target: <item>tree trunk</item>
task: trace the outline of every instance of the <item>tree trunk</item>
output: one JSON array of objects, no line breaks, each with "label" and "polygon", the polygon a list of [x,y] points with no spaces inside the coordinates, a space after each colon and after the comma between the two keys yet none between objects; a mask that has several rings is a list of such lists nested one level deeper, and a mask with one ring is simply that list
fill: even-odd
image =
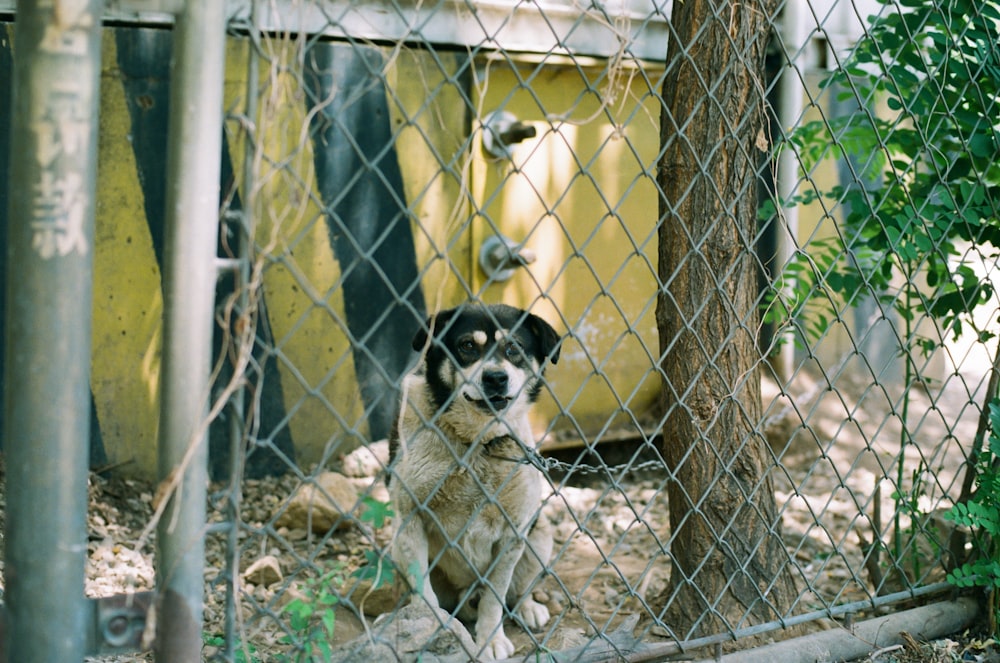
[{"label": "tree trunk", "polygon": [[659,267],[660,290],[657,309],[665,407],[664,456],[676,478],[669,486],[672,568],[668,587],[655,601],[666,623],[679,638],[688,639],[767,622],[784,615],[794,595],[788,558],[780,538],[780,520],[773,497],[771,453],[758,429],[761,414],[755,253],[758,169],[765,163],[767,144],[764,134],[764,62],[775,0],[686,0],[674,3],[667,72],[662,92],[660,186]]}]

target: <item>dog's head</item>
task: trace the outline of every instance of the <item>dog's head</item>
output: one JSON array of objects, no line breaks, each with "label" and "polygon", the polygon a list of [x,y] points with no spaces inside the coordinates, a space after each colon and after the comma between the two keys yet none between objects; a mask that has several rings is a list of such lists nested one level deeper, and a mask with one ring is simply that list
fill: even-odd
[{"label": "dog's head", "polygon": [[556,364],[559,356],[559,336],[546,321],[525,311],[506,305],[466,305],[438,313],[427,320],[426,328],[420,330],[414,338],[413,347],[418,352],[426,351],[424,370],[431,396],[439,413],[448,411],[494,416],[525,407],[536,400],[541,388],[546,361]]}]

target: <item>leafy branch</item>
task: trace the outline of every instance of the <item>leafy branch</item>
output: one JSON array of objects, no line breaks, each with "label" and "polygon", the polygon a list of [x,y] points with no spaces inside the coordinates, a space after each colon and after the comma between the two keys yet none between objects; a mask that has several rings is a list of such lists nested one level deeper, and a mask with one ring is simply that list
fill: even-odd
[{"label": "leafy branch", "polygon": [[989,405],[990,432],[988,450],[979,454],[975,467],[975,490],[967,501],[956,503],[945,516],[957,524],[975,530],[977,537],[976,556],[970,560],[964,561],[948,573],[947,580],[958,587],[983,587],[988,590],[992,609],[991,619],[994,633],[1000,616],[1000,598],[996,595],[1000,585],[1000,557],[996,543],[1000,537],[1000,459],[1000,401],[994,400]]},{"label": "leafy branch", "polygon": [[[838,210],[843,217],[835,236],[813,241],[786,265],[767,302],[766,319],[786,323],[811,312],[810,322],[800,330],[799,342],[816,341],[838,313],[870,297],[893,309],[907,324],[924,315],[935,320],[942,337],[956,337],[971,326],[983,341],[994,335],[975,326],[972,313],[994,294],[990,281],[977,273],[969,261],[967,247],[1000,246],[1000,138],[995,118],[1000,115],[1000,56],[994,45],[1000,40],[1000,7],[996,1],[960,0],[944,6],[928,0],[900,0],[901,12],[886,11],[873,18],[868,32],[845,63],[823,83],[823,87],[860,103],[855,113],[811,122],[796,129],[779,149],[793,149],[807,178],[824,159],[844,159],[851,165],[855,182],[850,186],[810,187],[780,203],[784,206],[822,204],[828,217]],[[929,352],[936,344],[907,334],[902,340]],[[883,101],[889,112],[877,116],[867,109]],[[775,213],[774,205],[765,205],[760,214],[768,218]]]},{"label": "leafy branch", "polygon": [[[872,300],[884,311],[893,311],[902,326],[896,329],[907,387],[920,375],[914,353],[930,354],[941,343],[972,331],[981,343],[995,335],[977,324],[975,312],[995,295],[989,276],[976,270],[977,263],[995,262],[1000,241],[1000,95],[1000,6],[997,0],[880,0],[885,6],[842,66],[821,84],[841,101],[856,102],[855,111],[805,124],[794,131],[778,148],[793,151],[802,166],[804,187],[780,206],[819,205],[835,234],[808,242],[784,267],[765,302],[765,320],[792,328],[796,342],[809,347],[849,310]],[[895,468],[894,563],[898,563],[905,549],[903,515],[913,516],[913,496],[921,494],[920,472],[912,473],[910,490],[904,490],[906,447],[915,444],[904,424]],[[851,184],[821,188],[811,176],[825,160],[838,160],[851,170]],[[993,524],[973,502],[955,517],[977,521],[988,533]],[[992,569],[971,569],[954,579],[965,583]],[[761,218],[772,218],[777,212],[773,204],[761,207]],[[909,410],[908,390],[899,415],[906,423]],[[925,336],[926,322],[933,321],[933,335]]]}]

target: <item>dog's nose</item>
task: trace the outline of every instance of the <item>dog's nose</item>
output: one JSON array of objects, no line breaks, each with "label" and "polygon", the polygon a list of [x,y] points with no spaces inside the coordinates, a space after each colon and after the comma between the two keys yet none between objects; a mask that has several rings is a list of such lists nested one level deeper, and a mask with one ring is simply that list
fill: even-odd
[{"label": "dog's nose", "polygon": [[485,391],[492,394],[505,394],[508,386],[508,376],[506,372],[501,370],[489,370],[482,373],[482,384]]}]

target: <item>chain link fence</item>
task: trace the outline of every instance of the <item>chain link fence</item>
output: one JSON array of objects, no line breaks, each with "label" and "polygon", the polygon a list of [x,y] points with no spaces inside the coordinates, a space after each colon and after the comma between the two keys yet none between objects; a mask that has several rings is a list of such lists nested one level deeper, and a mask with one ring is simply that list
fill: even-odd
[{"label": "chain link fence", "polygon": [[[736,248],[752,258],[761,279],[741,284],[753,306],[722,302],[758,341],[758,355],[729,398],[761,400],[734,459],[723,457],[692,485],[681,480],[685,460],[666,462],[663,445],[676,444],[659,392],[666,375],[656,314],[658,293],[687,287],[683,278],[662,279],[659,227],[685,221],[656,211],[665,193],[655,177],[667,141],[701,141],[702,127],[678,126],[672,137],[664,97],[671,8],[652,3],[405,6],[337,3],[261,9],[240,39],[251,63],[250,118],[235,112],[229,131],[246,149],[245,205],[231,229],[251,235],[250,307],[234,312],[257,326],[254,342],[230,350],[252,356],[239,445],[248,455],[219,486],[219,520],[237,519],[240,534],[227,543],[231,568],[210,585],[209,610],[228,623],[223,645],[238,659],[341,660],[397,656],[402,660],[465,660],[483,655],[464,625],[434,612],[410,614],[403,574],[389,556],[395,514],[385,486],[393,470],[383,441],[393,426],[400,378],[417,360],[410,341],[429,313],[468,300],[511,303],[536,312],[565,334],[534,424],[547,493],[537,514],[555,532],[552,554],[531,594],[553,617],[534,631],[507,614],[516,654],[570,660],[646,660],[728,642],[745,647],[782,633],[821,631],[837,621],[934,601],[967,541],[944,514],[962,495],[968,460],[981,439],[995,344],[995,135],[997,6],[984,2],[965,9],[815,1],[808,6],[693,3],[694,41],[672,60],[752,70],[770,120],[752,148],[761,213]],[[740,471],[746,501],[773,500],[764,538],[781,540],[771,577],[752,577],[756,567],[726,552],[745,535],[747,512],[738,509],[705,530],[694,561],[677,566],[682,531]],[[695,45],[714,25],[735,26],[750,11],[765,12],[770,39],[761,62],[736,49],[698,60]],[[725,212],[691,243],[690,261],[725,248]],[[712,363],[698,370],[725,372],[734,328],[703,342]],[[702,103],[726,105],[709,72],[697,72],[706,88]],[[761,441],[763,465],[742,469],[737,457]],[[755,588],[734,610],[730,603],[744,578]],[[692,388],[669,407],[693,411]],[[444,472],[460,474],[470,458],[458,454]],[[267,413],[279,388],[283,413]]]},{"label": "chain link fence", "polygon": [[[217,293],[204,634],[206,659],[227,661],[480,660],[486,656],[471,618],[436,610],[414,595],[392,546],[400,516],[387,488],[396,467],[389,451],[404,376],[421,365],[425,349],[413,344],[434,313],[467,302],[508,303],[545,319],[562,337],[529,420],[533,437],[511,447],[510,480],[527,465],[542,475],[542,498],[529,521],[552,532],[552,550],[526,594],[550,615],[529,627],[513,605],[502,614],[516,660],[662,660],[705,657],[934,603],[953,594],[947,578],[979,544],[974,532],[945,513],[968,499],[989,430],[987,405],[996,395],[997,104],[1000,75],[1000,6],[993,2],[656,2],[276,2],[232,3],[228,41],[220,255],[225,268]],[[167,30],[120,26],[114,41],[122,71],[170,42]],[[699,108],[722,108],[723,126],[685,122],[670,101],[693,89]],[[471,450],[429,470],[446,477],[476,471]],[[493,516],[496,497],[485,495],[469,523]],[[749,73],[752,89],[726,85],[733,72]],[[759,112],[760,127],[744,142],[732,142]],[[666,159],[678,145],[695,156],[679,166]],[[669,256],[668,237],[684,242],[681,259]],[[750,15],[764,27],[742,43]],[[758,214],[744,219],[733,193]],[[434,495],[417,509],[432,519]],[[151,86],[130,99],[159,99]],[[705,52],[710,32],[725,46]],[[440,433],[439,413],[422,422]]]},{"label": "chain link fence", "polygon": [[[553,552],[531,594],[552,616],[535,630],[505,612],[516,655],[559,660],[649,660],[735,640],[739,648],[784,634],[822,631],[836,621],[929,603],[950,590],[944,576],[969,544],[945,511],[969,494],[967,461],[982,442],[995,346],[995,132],[998,9],[992,2],[950,7],[813,1],[806,6],[693,3],[696,45],[678,49],[677,62],[698,63],[696,41],[716,24],[733,25],[741,12],[764,12],[771,37],[755,78],[770,121],[752,147],[761,214],[735,248],[751,258],[760,281],[742,284],[752,301],[749,313],[727,299],[736,327],[702,341],[711,362],[698,370],[727,372],[733,334],[748,330],[758,341],[750,373],[730,383],[736,401],[761,400],[745,434],[692,484],[680,480],[689,457],[667,462],[671,418],[696,409],[691,388],[666,407],[659,392],[671,379],[661,350],[674,344],[656,324],[657,298],[665,289],[680,300],[692,284],[659,271],[661,226],[679,220],[656,210],[666,195],[656,177],[667,141],[703,141],[700,126],[660,129],[669,66],[670,4],[491,3],[418,5],[333,3],[264,6],[232,23],[249,73],[248,95],[232,108],[226,131],[247,164],[231,199],[228,233],[248,236],[245,298],[223,316],[234,341],[222,355],[245,357],[245,408],[226,412],[238,436],[234,455],[215,445],[217,520],[237,522],[239,532],[223,543],[228,569],[212,578],[207,601],[220,655],[231,660],[466,660],[481,657],[472,624],[431,611],[409,612],[403,570],[390,557],[396,512],[385,486],[393,471],[387,449],[403,374],[420,361],[411,341],[429,314],[469,299],[513,304],[535,312],[563,333],[561,362],[549,367],[527,457],[544,472],[545,497],[535,515],[553,530]],[[751,452],[764,459],[743,482],[745,501],[773,500],[773,518],[739,509],[718,515],[706,494],[723,491]],[[748,517],[763,520],[763,540],[780,539],[773,577],[752,577],[757,568],[725,551],[743,547]],[[691,262],[717,249],[729,221],[713,208],[708,233],[691,241]],[[703,104],[727,104],[705,73]],[[754,588],[746,604],[729,606],[744,579]],[[733,49],[725,68],[759,66]],[[471,459],[457,454],[443,472],[462,473]],[[678,550],[695,545],[695,563],[678,564]],[[690,522],[701,515],[714,525],[695,531]]]}]

